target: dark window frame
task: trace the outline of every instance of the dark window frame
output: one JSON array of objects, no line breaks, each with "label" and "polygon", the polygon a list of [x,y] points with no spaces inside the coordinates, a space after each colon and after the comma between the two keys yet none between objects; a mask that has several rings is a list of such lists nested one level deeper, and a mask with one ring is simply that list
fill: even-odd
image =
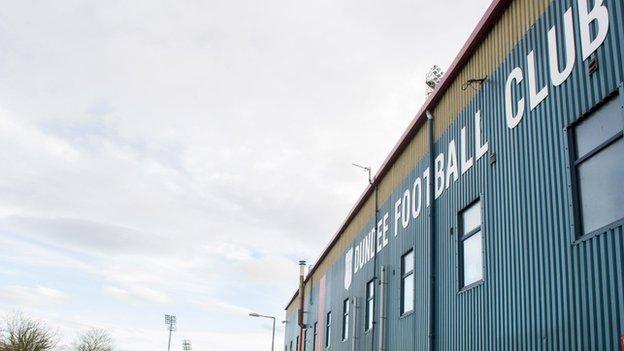
[{"label": "dark window frame", "polygon": [[[457,235],[458,249],[458,274],[459,292],[464,291],[483,284],[486,278],[485,255],[485,234],[483,229],[484,225],[484,218],[483,207],[484,209],[482,198],[479,196],[461,209],[458,213],[458,231]],[[467,285],[464,284],[464,242],[481,231],[482,241],[481,245],[482,255],[482,276],[480,280],[471,283]],[[480,225],[464,235],[463,230],[464,225],[463,220],[463,213],[478,203],[480,203],[479,209],[481,218]]]},{"label": "dark window frame", "polygon": [[[577,138],[575,134],[576,128],[585,121],[593,117],[598,110],[613,100],[618,99],[622,107],[624,104],[624,87],[621,83],[619,88],[613,91],[609,94],[597,104],[572,123],[565,129],[566,133],[568,158],[569,158],[568,169],[570,185],[569,190],[569,194],[571,201],[571,210],[573,243],[583,241],[605,232],[611,227],[621,222],[624,218],[621,218],[584,234],[583,223],[583,217],[581,199],[581,193],[578,168],[579,166],[624,137],[624,129],[616,133],[591,150],[585,153],[586,154],[578,158]],[[621,117],[624,125],[624,110]]]},{"label": "dark window frame", "polygon": [[308,335],[308,329],[310,329],[306,327],[305,329],[304,327],[303,344],[303,351],[306,351],[307,347]]},{"label": "dark window frame", "polygon": [[332,312],[328,311],[326,315],[326,320],[325,339],[325,348],[329,348],[331,345],[331,336],[332,316]]},{"label": "dark window frame", "polygon": [[312,346],[312,350],[316,350],[317,337],[318,333],[318,322],[314,322],[313,327],[313,335]]},{"label": "dark window frame", "polygon": [[349,326],[350,304],[350,299],[348,298],[343,301],[342,327],[342,341],[344,341],[348,339],[349,335],[349,329],[348,331]]},{"label": "dark window frame", "polygon": [[[375,290],[375,283],[374,278],[366,283],[366,299],[365,322],[365,333],[373,329],[374,323],[374,312]],[[369,294],[369,291],[373,293]]]},{"label": "dark window frame", "polygon": [[[400,266],[401,270],[400,297],[400,316],[402,316],[413,312],[414,308],[414,304],[412,303],[412,309],[408,311],[405,310],[405,303],[404,299],[405,291],[405,281],[409,278],[414,279],[415,266],[413,261],[411,270],[406,272],[404,262],[405,264],[405,259],[408,255],[413,254],[415,249],[411,248],[401,256]],[[414,297],[414,293],[415,285],[414,283],[412,293],[412,302]]]}]

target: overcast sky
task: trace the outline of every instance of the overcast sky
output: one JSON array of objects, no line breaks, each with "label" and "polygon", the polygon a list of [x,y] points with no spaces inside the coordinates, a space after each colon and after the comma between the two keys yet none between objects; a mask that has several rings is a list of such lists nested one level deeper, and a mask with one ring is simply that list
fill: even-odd
[{"label": "overcast sky", "polygon": [[[489,0],[328,0],[82,1],[0,0],[0,24],[0,314],[18,310],[46,321],[64,335],[63,343],[69,343],[79,331],[92,327],[109,328],[121,350],[165,350],[167,337],[163,313],[177,314],[179,327],[173,338],[173,350],[181,350],[181,339],[190,338],[195,350],[228,351],[269,350],[271,322],[246,316],[251,311],[284,317],[284,307],[296,288],[299,258],[314,262],[367,184],[365,174],[350,164],[356,162],[378,168],[425,99],[424,76],[434,63],[446,70],[489,4]],[[281,347],[283,326],[278,325],[278,351]]]}]

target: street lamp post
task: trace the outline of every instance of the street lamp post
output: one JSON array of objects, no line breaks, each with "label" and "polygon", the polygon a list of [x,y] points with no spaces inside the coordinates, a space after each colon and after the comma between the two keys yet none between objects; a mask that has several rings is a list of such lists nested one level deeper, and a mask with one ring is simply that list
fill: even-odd
[{"label": "street lamp post", "polygon": [[276,317],[263,315],[256,313],[250,313],[249,316],[254,317],[259,317],[272,319],[272,336],[271,347],[271,351],[274,351],[274,347],[275,329]]}]

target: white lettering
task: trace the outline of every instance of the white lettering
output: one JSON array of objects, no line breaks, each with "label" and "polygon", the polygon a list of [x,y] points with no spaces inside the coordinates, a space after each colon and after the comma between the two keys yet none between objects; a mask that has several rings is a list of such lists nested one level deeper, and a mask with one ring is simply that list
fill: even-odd
[{"label": "white lettering", "polygon": [[360,267],[358,263],[359,261],[359,245],[356,245],[354,251],[354,274],[358,271]]},{"label": "white lettering", "polygon": [[523,97],[516,104],[517,111],[514,115],[513,108],[513,97],[512,84],[516,81],[516,86],[520,84],[524,79],[522,70],[517,66],[510,74],[507,80],[505,90],[505,98],[506,116],[507,124],[508,128],[512,129],[516,127],[522,119],[524,114],[525,106],[525,102]]},{"label": "white lettering", "polygon": [[486,154],[489,148],[489,144],[486,140],[481,144],[482,129],[481,128],[481,119],[480,110],[475,113],[475,135],[476,149],[475,147],[476,153],[476,160],[478,161],[482,156]]},{"label": "white lettering", "polygon": [[371,244],[369,235],[366,235],[364,239],[363,251],[365,259],[364,257],[364,260],[366,264],[370,259],[370,246]]},{"label": "white lettering", "polygon": [[389,216],[388,212],[386,212],[383,217],[383,236],[382,234],[383,240],[383,247],[385,247],[388,243],[388,239],[387,234],[389,227],[387,223]]},{"label": "white lettering", "polygon": [[460,149],[461,157],[461,173],[462,175],[468,171],[473,165],[473,158],[471,157],[467,159],[466,158],[467,154],[468,156],[468,151],[466,147],[466,132],[465,127],[462,127],[461,130],[460,144],[461,150]]},{"label": "white lettering", "polygon": [[550,75],[552,83],[555,87],[559,86],[565,82],[572,72],[575,65],[576,52],[575,49],[575,43],[573,27],[573,17],[572,10],[571,8],[564,13],[564,27],[565,49],[566,62],[563,71],[559,71],[559,54],[557,46],[557,33],[555,25],[549,30],[548,35],[549,59]]},{"label": "white lettering", "polygon": [[[583,61],[591,56],[602,44],[606,38],[609,28],[609,16],[607,8],[603,4],[603,0],[595,0],[593,9],[588,12],[588,0],[578,0],[579,20]],[[597,32],[596,36],[592,41],[591,36],[591,28],[590,24],[595,21]]]},{"label": "white lettering", "polygon": [[458,181],[458,170],[455,140],[451,139],[448,146],[447,166],[446,173],[447,171],[446,182],[446,189],[450,188],[451,182],[451,177],[453,177],[453,181]]},{"label": "white lettering", "polygon": [[377,249],[377,253],[381,252],[382,247],[381,243],[382,245],[381,239],[382,233],[381,228],[382,224],[382,220],[380,219],[377,224],[376,233],[376,239],[377,245],[376,243]]},{"label": "white lettering", "polygon": [[364,265],[365,264],[364,257],[363,246],[363,242],[360,242],[359,247],[360,248],[359,253],[360,253],[359,258],[360,270]]},{"label": "white lettering", "polygon": [[395,218],[394,223],[394,236],[397,236],[398,234],[398,221],[400,220],[401,214],[400,208],[401,206],[401,198],[400,198],[395,202],[394,209]]},{"label": "white lettering", "polygon": [[424,184],[427,186],[425,186],[426,190],[426,207],[429,207],[430,205],[430,187],[431,183],[430,174],[430,169],[428,166],[423,173],[423,177],[425,180]]},{"label": "white lettering", "polygon": [[[421,188],[422,186],[421,184],[422,182],[420,177],[418,177],[414,183],[412,187],[412,206],[411,204],[412,217],[415,219],[419,216],[421,207],[422,199],[422,192]],[[416,195],[416,189],[418,189],[418,195]],[[418,201],[417,203],[415,202]]]},{"label": "white lettering", "polygon": [[434,166],[435,178],[435,198],[437,199],[442,193],[444,189],[444,180],[445,176],[444,171],[444,155],[445,154],[441,153],[436,157]]},{"label": "white lettering", "polygon": [[402,228],[405,229],[409,225],[410,219],[410,203],[411,205],[410,197],[410,193],[409,189],[406,189],[403,195],[401,216],[402,222],[401,220]]},{"label": "white lettering", "polygon": [[[579,45],[576,41],[574,10],[569,7],[565,12],[560,26],[549,27],[547,38],[548,62],[536,62],[536,51],[530,50],[526,57],[526,72],[517,66],[510,72],[505,85],[504,98],[505,117],[508,128],[513,129],[521,122],[525,114],[535,109],[548,98],[551,84],[539,85],[543,82],[538,82],[538,68],[542,76],[546,76],[544,69],[548,69],[548,78],[554,87],[560,86],[568,80],[574,71],[578,54],[585,60],[589,57],[605,42],[609,29],[609,14],[603,0],[576,0],[578,4],[578,23],[581,41]],[[468,127],[461,127],[459,151],[456,142],[457,136],[449,135],[448,151],[437,154],[432,164],[405,189],[396,189],[394,207],[394,237],[398,236],[400,228],[407,229],[411,222],[419,217],[423,204],[423,197],[426,197],[425,207],[433,206],[432,199],[437,199],[456,182],[482,158],[488,154],[489,143],[484,133],[480,110],[476,110],[474,118],[474,142],[470,137]],[[349,251],[348,261],[353,258],[354,274],[365,265],[389,244],[389,214],[393,211],[390,203],[390,208],[353,248],[353,257]],[[523,83],[526,73],[528,88]],[[544,52],[538,52],[537,57],[543,56]]]},{"label": "white lettering", "polygon": [[537,80],[535,62],[535,53],[532,49],[527,56],[528,76],[530,109],[533,110],[548,96],[549,92],[547,84],[538,91],[537,90]]}]

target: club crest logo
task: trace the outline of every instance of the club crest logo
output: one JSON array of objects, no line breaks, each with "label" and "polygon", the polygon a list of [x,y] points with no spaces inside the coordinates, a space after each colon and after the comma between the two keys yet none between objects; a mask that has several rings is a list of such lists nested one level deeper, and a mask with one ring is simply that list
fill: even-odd
[{"label": "club crest logo", "polygon": [[344,270],[345,274],[344,279],[344,286],[347,291],[350,287],[352,281],[353,263],[353,248],[351,248],[346,252],[344,262],[345,266]]}]

